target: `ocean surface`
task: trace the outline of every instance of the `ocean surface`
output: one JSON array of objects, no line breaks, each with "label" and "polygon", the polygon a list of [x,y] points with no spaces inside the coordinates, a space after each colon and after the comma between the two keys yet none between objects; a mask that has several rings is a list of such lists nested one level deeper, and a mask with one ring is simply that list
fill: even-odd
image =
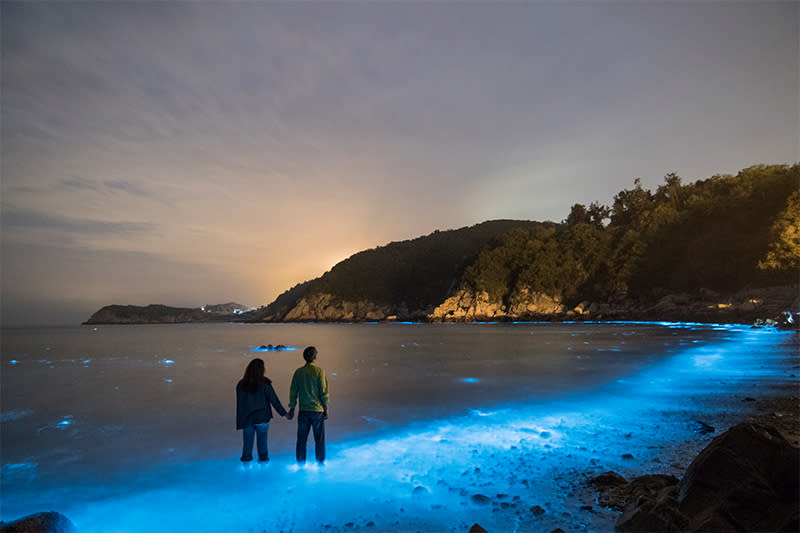
[{"label": "ocean surface", "polygon": [[[199,531],[298,531],[370,529],[377,531],[459,531],[475,522],[505,530],[534,531],[569,513],[558,473],[596,467],[632,471],[655,459],[664,444],[694,437],[690,413],[707,398],[724,394],[753,394],[764,379],[793,381],[785,366],[796,350],[790,333],[739,326],[657,323],[576,323],[382,324],[223,324],[116,326],[2,330],[1,454],[2,468],[0,516],[4,521],[42,510],[58,510],[72,519],[81,531],[168,531],[178,528]],[[293,459],[296,422],[277,417],[270,425],[270,464],[240,465],[241,434],[235,430],[235,386],[251,358],[262,357],[280,399],[286,405],[292,371],[302,364],[302,349],[311,344],[319,349],[317,364],[326,370],[331,391],[327,465],[298,468]],[[542,519],[527,510],[536,503],[550,512]],[[592,520],[571,520],[580,530],[593,530]],[[260,351],[260,345],[287,345],[286,351]],[[665,473],[685,465],[668,465],[659,460]]]}]

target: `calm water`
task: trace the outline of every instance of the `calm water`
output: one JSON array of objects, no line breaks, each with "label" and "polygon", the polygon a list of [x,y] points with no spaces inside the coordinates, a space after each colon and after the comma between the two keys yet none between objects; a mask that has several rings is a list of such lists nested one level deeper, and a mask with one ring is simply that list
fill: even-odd
[{"label": "calm water", "polygon": [[[236,466],[241,438],[234,425],[234,387],[251,357],[262,357],[280,398],[286,405],[291,374],[302,362],[302,348],[314,344],[319,350],[318,364],[327,371],[331,392],[330,417],[327,428],[331,463],[355,446],[386,441],[418,424],[467,416],[501,405],[535,405],[541,414],[551,405],[627,387],[626,382],[647,382],[655,402],[689,382],[698,387],[697,372],[726,371],[725,379],[757,379],[766,359],[752,360],[735,347],[746,340],[767,355],[786,356],[785,336],[766,337],[743,328],[646,324],[463,324],[251,325],[229,324],[83,327],[56,329],[7,329],[2,335],[2,405],[3,519],[53,506],[32,495],[83,488],[106,496],[132,490],[131,476],[154,475],[185,465],[220,461]],[[270,426],[270,445],[273,463],[292,463],[295,423],[277,419]],[[263,344],[284,344],[297,350],[261,353],[253,349]]]}]

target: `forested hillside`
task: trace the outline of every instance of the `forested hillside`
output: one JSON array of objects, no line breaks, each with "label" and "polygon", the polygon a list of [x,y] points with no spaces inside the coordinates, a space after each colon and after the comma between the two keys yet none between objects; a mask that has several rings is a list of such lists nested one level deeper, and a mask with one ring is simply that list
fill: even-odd
[{"label": "forested hillside", "polygon": [[642,295],[662,289],[685,292],[708,288],[724,292],[748,287],[797,283],[800,254],[798,191],[800,184],[800,166],[762,166],[744,169],[736,175],[719,175],[691,184],[683,184],[680,177],[670,173],[654,192],[643,188],[637,179],[633,188],[620,191],[614,198],[612,206],[575,204],[562,225],[550,236],[521,231],[509,232],[499,246],[487,248],[467,270],[462,282],[471,289],[487,291],[492,301],[501,301],[520,288],[561,295],[568,299],[605,299],[611,296],[629,294]]},{"label": "forested hillside", "polygon": [[492,221],[457,230],[435,232],[430,235],[361,252],[344,261],[319,278],[293,288],[269,306],[251,317],[256,320],[370,320],[397,316],[401,318],[516,318],[565,312],[580,301],[593,301],[607,306],[624,300],[656,301],[668,294],[694,295],[702,291],[726,294],[763,287],[797,286],[800,266],[800,165],[756,165],[733,175],[718,175],[686,185],[676,174],[668,174],[655,191],[643,188],[637,179],[631,188],[616,193],[611,206],[574,204],[563,222]]},{"label": "forested hillside", "polygon": [[257,313],[257,319],[264,317],[283,318],[300,299],[324,294],[330,295],[332,302],[369,302],[381,307],[395,308],[402,316],[417,310],[431,310],[445,299],[457,284],[467,266],[474,262],[479,252],[487,246],[496,246],[503,235],[513,230],[530,231],[536,233],[553,233],[555,223],[506,220],[495,220],[456,230],[435,231],[429,235],[360,252],[341,262],[319,278],[300,284],[285,292],[264,310]]}]

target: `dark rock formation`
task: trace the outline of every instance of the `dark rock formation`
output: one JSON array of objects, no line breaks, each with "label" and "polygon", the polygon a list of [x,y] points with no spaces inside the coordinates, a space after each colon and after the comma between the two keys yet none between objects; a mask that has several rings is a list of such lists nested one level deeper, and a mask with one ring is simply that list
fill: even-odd
[{"label": "dark rock formation", "polygon": [[66,516],[53,511],[49,511],[30,515],[8,523],[0,522],[0,533],[76,533],[77,530],[72,522]]},{"label": "dark rock formation", "polygon": [[798,448],[794,447],[774,428],[745,422],[736,426],[714,440],[690,465],[679,486],[678,501],[681,511],[691,517],[693,530],[714,531],[782,531],[798,509],[798,486],[800,467]]},{"label": "dark rock formation", "polygon": [[695,531],[689,529],[690,521],[678,508],[677,495],[678,490],[676,485],[662,488],[656,495],[642,495],[634,502],[628,506],[616,524],[617,531],[636,532],[672,532]]},{"label": "dark rock formation", "polygon": [[598,503],[607,507],[625,510],[615,526],[618,531],[653,531],[661,532],[684,531],[798,531],[798,498],[800,494],[800,450],[791,444],[774,428],[753,423],[742,423],[714,439],[695,459],[680,482],[672,476],[643,476],[629,483],[616,473],[607,472],[590,481],[599,492]]},{"label": "dark rock formation", "polygon": [[590,481],[599,492],[598,505],[622,511],[642,497],[655,498],[665,487],[676,486],[680,481],[673,476],[661,475],[648,475],[637,478],[629,482],[615,472],[606,472],[594,478]]}]

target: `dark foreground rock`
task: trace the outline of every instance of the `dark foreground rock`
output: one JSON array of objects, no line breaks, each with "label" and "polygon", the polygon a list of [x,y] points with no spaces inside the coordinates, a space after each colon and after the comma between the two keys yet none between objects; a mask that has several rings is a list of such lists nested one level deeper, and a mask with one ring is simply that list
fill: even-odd
[{"label": "dark foreground rock", "polygon": [[33,514],[10,523],[0,522],[0,533],[76,533],[77,530],[72,522],[65,516],[57,512],[51,511]]},{"label": "dark foreground rock", "polygon": [[[691,517],[694,530],[715,531],[797,531],[798,489],[798,478],[800,459],[797,448],[789,443],[774,427],[745,422],[736,426],[711,442],[690,465],[679,486],[678,501],[682,512]],[[793,520],[795,526],[786,530]]]},{"label": "dark foreground rock", "polygon": [[741,423],[716,438],[695,458],[680,481],[670,476],[642,476],[629,483],[616,473],[608,472],[593,479],[592,483],[599,492],[598,502],[607,507],[625,510],[615,526],[618,531],[689,532],[742,531],[787,532],[800,530],[798,522],[798,499],[800,495],[800,450],[788,441],[774,427],[753,423]]}]

